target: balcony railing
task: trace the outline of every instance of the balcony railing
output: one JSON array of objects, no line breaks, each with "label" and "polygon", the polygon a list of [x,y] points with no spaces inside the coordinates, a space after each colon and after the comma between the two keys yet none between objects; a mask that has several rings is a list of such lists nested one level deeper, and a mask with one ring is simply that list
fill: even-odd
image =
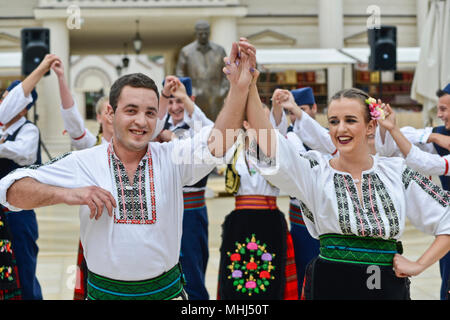
[{"label": "balcony railing", "polygon": [[240,0],[39,0],[39,8],[66,8],[72,5],[76,5],[82,8],[96,8],[100,7],[104,8],[109,7],[109,8],[118,7],[212,7],[210,6],[219,7],[240,5]]}]

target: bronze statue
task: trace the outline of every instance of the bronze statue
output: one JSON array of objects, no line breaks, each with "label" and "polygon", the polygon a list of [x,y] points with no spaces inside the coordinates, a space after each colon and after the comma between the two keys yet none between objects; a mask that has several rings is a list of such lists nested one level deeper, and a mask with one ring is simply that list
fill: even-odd
[{"label": "bronze statue", "polygon": [[198,21],[195,26],[196,40],[182,48],[178,60],[176,68],[176,75],[179,77],[188,77],[192,78],[193,94],[195,97],[195,102],[204,112],[208,118],[214,121],[222,107],[224,99],[229,89],[229,84],[222,70],[224,66],[223,59],[226,55],[224,48],[214,43],[209,41],[210,29],[210,24],[206,21]]}]

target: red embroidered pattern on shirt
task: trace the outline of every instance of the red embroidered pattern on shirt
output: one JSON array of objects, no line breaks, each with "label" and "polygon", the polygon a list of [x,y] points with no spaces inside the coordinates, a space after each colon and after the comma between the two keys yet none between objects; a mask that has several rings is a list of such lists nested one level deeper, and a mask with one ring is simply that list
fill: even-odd
[{"label": "red embroidered pattern on shirt", "polygon": [[[156,221],[156,206],[155,191],[152,159],[150,148],[147,153],[147,160],[149,171],[149,184],[151,207],[151,217],[149,218],[148,210],[145,192],[145,173],[141,172],[141,164],[138,168],[139,172],[138,179],[139,182],[133,181],[134,189],[139,191],[138,201],[134,201],[136,196],[133,191],[133,197],[129,195],[125,196],[125,192],[123,184],[123,180],[129,180],[126,176],[122,174],[119,165],[112,157],[114,157],[111,143],[108,152],[108,160],[110,168],[112,167],[115,181],[118,189],[118,206],[115,210],[119,210],[117,217],[117,211],[114,216],[114,223],[125,224],[154,224]],[[131,201],[140,208],[140,218],[136,220],[136,216],[130,216],[127,214],[128,208]],[[144,185],[142,184],[142,180],[144,180]]]}]

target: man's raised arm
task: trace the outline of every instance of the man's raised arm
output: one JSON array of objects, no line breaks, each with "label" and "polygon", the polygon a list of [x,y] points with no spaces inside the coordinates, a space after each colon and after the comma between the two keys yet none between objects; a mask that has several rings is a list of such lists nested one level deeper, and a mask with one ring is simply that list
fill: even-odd
[{"label": "man's raised arm", "polygon": [[225,58],[226,67],[222,70],[225,72],[230,83],[230,89],[224,103],[224,105],[215,122],[214,127],[208,139],[208,148],[215,157],[222,157],[226,152],[234,143],[237,136],[237,132],[242,126],[244,115],[244,111],[249,91],[249,87],[252,80],[252,75],[250,71],[251,66],[250,64],[251,56],[245,52],[239,53],[239,47],[237,43],[233,43],[231,52],[229,57]]}]

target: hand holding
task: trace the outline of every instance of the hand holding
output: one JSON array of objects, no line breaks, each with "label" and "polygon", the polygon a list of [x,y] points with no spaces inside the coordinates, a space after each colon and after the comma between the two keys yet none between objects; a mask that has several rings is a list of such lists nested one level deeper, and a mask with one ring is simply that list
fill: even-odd
[{"label": "hand holding", "polygon": [[54,71],[58,78],[60,78],[64,76],[64,68],[62,63],[59,59],[55,61],[51,64],[51,69]]}]

